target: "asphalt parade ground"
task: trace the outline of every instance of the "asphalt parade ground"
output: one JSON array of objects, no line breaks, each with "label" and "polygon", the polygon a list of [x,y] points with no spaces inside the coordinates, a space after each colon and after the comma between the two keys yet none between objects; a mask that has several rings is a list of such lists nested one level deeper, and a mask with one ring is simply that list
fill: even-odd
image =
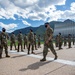
[{"label": "asphalt parade ground", "polygon": [[59,49],[55,47],[56,53],[57,51],[58,59],[56,60],[54,60],[54,56],[51,52],[50,49],[47,56],[47,61],[43,62],[39,62],[41,61],[39,60],[43,58],[43,52],[42,54],[43,50],[43,45],[40,46],[42,47],[37,49],[39,50],[34,50],[35,54],[32,54],[28,55],[27,53],[27,49],[24,49],[24,52],[16,52],[18,51],[14,50],[14,47],[12,51],[9,50],[9,55],[11,56],[10,58],[6,58],[5,55],[4,50],[3,52],[2,59],[0,59],[0,75],[75,75],[75,45],[72,45],[72,48],[68,49],[67,45],[66,47],[62,46],[63,49],[59,50],[57,50]]}]

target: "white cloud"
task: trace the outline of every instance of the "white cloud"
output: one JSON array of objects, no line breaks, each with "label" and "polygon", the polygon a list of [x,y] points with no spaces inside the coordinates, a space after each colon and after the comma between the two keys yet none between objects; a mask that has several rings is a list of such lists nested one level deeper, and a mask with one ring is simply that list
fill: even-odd
[{"label": "white cloud", "polygon": [[[15,20],[17,19],[13,16],[16,15],[20,18],[21,17],[25,19],[30,19],[36,21],[34,20],[39,20],[37,21],[42,20],[43,21],[47,21],[48,18],[48,21],[56,20],[56,21],[60,19],[68,19],[68,18],[70,19],[74,19],[75,17],[75,2],[71,3],[70,9],[68,10],[60,11],[62,10],[57,10],[56,5],[61,6],[61,5],[65,5],[66,1],[67,0],[55,0],[57,1],[53,0],[0,0],[0,19],[10,19],[10,18],[14,20]],[[21,21],[26,25],[29,25],[30,27],[31,24],[25,21]]]},{"label": "white cloud", "polygon": [[23,20],[23,22],[22,20],[23,24],[30,26],[32,25],[26,21]]},{"label": "white cloud", "polygon": [[16,18],[14,16],[15,14],[19,16],[17,17],[21,17],[25,19],[29,19],[27,18],[34,20],[41,20],[46,21],[48,17],[48,16],[47,12],[56,10],[55,4],[56,5],[65,5],[66,0],[61,1],[63,0],[55,0],[57,1],[53,0],[32,0],[34,1],[30,0],[0,0],[0,9],[1,7],[0,12],[0,18],[11,19],[9,18],[16,20]]},{"label": "white cloud", "polygon": [[10,32],[11,30],[14,31],[14,30],[17,26],[18,25],[13,23],[11,24],[5,24],[1,22],[0,21],[0,26],[1,28],[5,28],[7,32]]}]

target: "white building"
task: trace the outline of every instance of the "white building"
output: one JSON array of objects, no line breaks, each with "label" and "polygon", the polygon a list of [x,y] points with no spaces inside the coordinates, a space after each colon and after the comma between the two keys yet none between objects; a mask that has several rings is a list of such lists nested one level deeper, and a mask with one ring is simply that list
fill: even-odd
[{"label": "white building", "polygon": [[71,21],[67,21],[66,19],[66,21],[59,23],[55,24],[54,29],[54,36],[58,35],[60,33],[65,36],[69,35],[67,34],[75,35],[75,22]]}]

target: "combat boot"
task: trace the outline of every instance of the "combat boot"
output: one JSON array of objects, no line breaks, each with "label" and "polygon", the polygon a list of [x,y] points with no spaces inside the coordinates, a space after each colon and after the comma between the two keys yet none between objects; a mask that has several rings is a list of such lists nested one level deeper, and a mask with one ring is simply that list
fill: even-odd
[{"label": "combat boot", "polygon": [[2,55],[0,55],[0,60],[2,57]]},{"label": "combat boot", "polygon": [[22,49],[21,52],[24,52]]},{"label": "combat boot", "polygon": [[9,58],[11,56],[7,55],[5,56]]},{"label": "combat boot", "polygon": [[46,56],[44,55],[43,59],[39,60],[42,62],[42,61],[46,61]]},{"label": "combat boot", "polygon": [[46,61],[46,59],[42,58],[44,59],[39,60],[42,61]]},{"label": "combat boot", "polygon": [[55,60],[59,57],[56,55],[54,59]]}]

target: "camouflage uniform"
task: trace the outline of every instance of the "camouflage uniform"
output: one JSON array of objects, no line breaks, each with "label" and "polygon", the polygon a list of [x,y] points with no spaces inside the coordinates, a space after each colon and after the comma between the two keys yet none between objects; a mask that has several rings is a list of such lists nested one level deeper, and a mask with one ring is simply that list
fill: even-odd
[{"label": "camouflage uniform", "polygon": [[40,41],[40,34],[38,37],[38,48],[42,47],[39,45],[41,44]]},{"label": "camouflage uniform", "polygon": [[37,51],[36,40],[36,34],[34,32],[34,46]]},{"label": "camouflage uniform", "polygon": [[71,48],[71,35],[69,33],[68,38],[68,48]]},{"label": "camouflage uniform", "polygon": [[0,58],[2,58],[2,54],[3,48],[1,42],[1,32],[0,35]]},{"label": "camouflage uniform", "polygon": [[32,49],[32,53],[35,53],[33,52],[34,48],[34,35],[32,30],[30,30],[30,33],[28,35],[28,54],[30,54],[30,48],[32,45],[31,51]]},{"label": "camouflage uniform", "polygon": [[16,51],[16,38],[13,32],[12,35],[10,37],[10,42],[11,40],[10,46],[10,50],[12,50],[12,46],[14,43],[15,49]]},{"label": "camouflage uniform", "polygon": [[27,48],[27,44],[28,40],[26,35],[24,35],[24,50],[26,45]]},{"label": "camouflage uniform", "polygon": [[65,36],[64,39],[64,46],[67,46],[67,40]]},{"label": "camouflage uniform", "polygon": [[18,34],[18,51],[16,52],[19,52],[19,48],[21,45],[21,50],[23,53],[23,45],[22,47],[23,40],[23,36],[21,32]]},{"label": "camouflage uniform", "polygon": [[58,39],[59,40],[58,34],[55,39],[55,44],[57,48],[58,46],[58,41],[59,43]]},{"label": "camouflage uniform", "polygon": [[[47,27],[45,34],[45,39],[44,46],[43,55],[43,59],[39,61],[46,61],[46,57],[48,53],[48,48],[50,48],[51,52],[55,55],[55,59],[57,59],[57,54],[54,48],[53,44],[52,39],[48,40],[51,35],[52,37],[53,33],[53,29],[49,27]],[[47,45],[46,42],[48,41],[49,41]]]},{"label": "camouflage uniform", "polygon": [[74,34],[72,40],[73,42],[73,46],[75,42]]},{"label": "camouflage uniform", "polygon": [[5,50],[6,57],[11,57],[8,55],[8,51],[7,40],[9,37],[7,33],[6,34],[4,27],[3,30],[0,35],[0,44],[1,42],[0,48],[1,46],[0,53],[0,57],[2,57],[3,47]]},{"label": "camouflage uniform", "polygon": [[59,50],[63,48],[60,47],[62,47],[62,43],[63,39],[62,38],[61,33],[59,33]]}]

